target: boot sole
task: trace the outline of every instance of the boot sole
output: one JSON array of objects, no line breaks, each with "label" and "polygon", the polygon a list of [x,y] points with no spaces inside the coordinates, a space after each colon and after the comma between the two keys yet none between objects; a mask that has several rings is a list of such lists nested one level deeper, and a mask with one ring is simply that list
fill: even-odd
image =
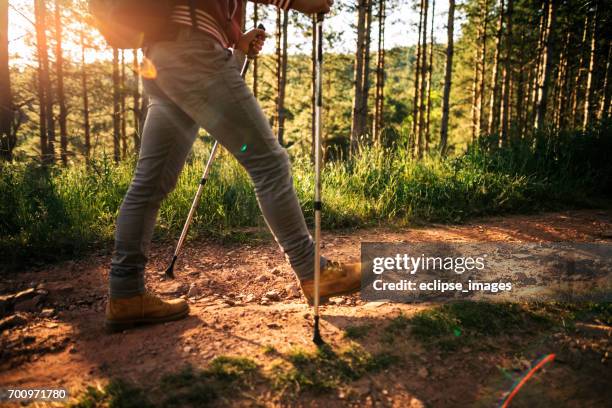
[{"label": "boot sole", "polygon": [[105,320],[104,324],[105,328],[108,333],[114,333],[122,331],[133,328],[137,326],[145,325],[149,325],[174,321],[181,319],[185,317],[189,314],[189,309],[185,310],[175,314],[161,317],[149,318],[145,318],[126,320]]}]

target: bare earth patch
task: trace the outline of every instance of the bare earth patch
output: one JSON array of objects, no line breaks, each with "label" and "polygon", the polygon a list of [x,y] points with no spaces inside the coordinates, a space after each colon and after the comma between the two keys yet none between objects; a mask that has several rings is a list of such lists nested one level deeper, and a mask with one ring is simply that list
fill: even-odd
[{"label": "bare earth patch", "polygon": [[[4,299],[0,358],[0,387],[66,387],[77,399],[89,385],[101,389],[112,379],[119,378],[144,390],[155,401],[163,401],[168,388],[158,387],[165,376],[182,371],[188,365],[203,371],[219,356],[247,358],[255,363],[257,374],[253,374],[238,387],[213,399],[215,405],[268,406],[380,406],[411,407],[494,406],[518,376],[543,354],[556,353],[558,358],[532,379],[515,399],[513,406],[604,406],[612,400],[611,333],[609,314],[549,305],[536,312],[550,317],[552,323],[517,326],[493,335],[458,334],[456,343],[437,343],[415,335],[412,317],[436,306],[421,304],[364,303],[358,296],[333,299],[334,303],[323,308],[322,332],[335,355],[317,355],[312,342],[312,314],[297,291],[297,282],[272,240],[243,244],[224,244],[203,241],[189,242],[175,269],[177,279],[169,282],[162,277],[174,243],[154,244],[147,273],[147,287],[163,297],[186,296],[191,306],[190,317],[181,321],[108,335],[103,328],[109,254],[105,253],[3,278],[0,293],[7,295],[34,288],[19,299]],[[415,242],[420,241],[504,241],[525,242],[558,241],[612,242],[612,210],[581,210],[536,215],[481,218],[462,225],[432,225],[421,228],[381,228],[340,232],[324,232],[324,255],[342,261],[359,258],[359,241]],[[327,383],[309,383],[312,369],[330,373]],[[205,372],[204,377],[219,380],[218,373]]]}]

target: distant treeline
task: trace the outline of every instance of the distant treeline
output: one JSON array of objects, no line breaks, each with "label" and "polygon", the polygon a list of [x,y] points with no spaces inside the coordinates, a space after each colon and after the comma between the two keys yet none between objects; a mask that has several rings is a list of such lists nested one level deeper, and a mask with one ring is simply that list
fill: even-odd
[{"label": "distant treeline", "polygon": [[[357,42],[354,55],[331,53],[340,33],[331,25],[326,25],[327,49],[324,83],[325,102],[324,121],[327,145],[348,155],[362,142],[405,141],[408,156],[422,157],[432,150],[453,151],[484,134],[496,134],[500,144],[542,128],[581,129],[610,116],[611,9],[604,0],[485,0],[449,1],[449,14],[440,15],[433,0],[410,1],[420,15],[417,27],[402,21],[393,21],[419,33],[417,46],[384,50],[386,11],[403,3],[397,0],[339,1],[338,9],[355,15]],[[86,0],[31,0],[32,27],[28,40],[37,57],[26,66],[11,66],[8,51],[8,2],[0,2],[0,156],[6,160],[39,160],[44,163],[84,161],[109,152],[117,162],[137,153],[147,103],[138,75],[141,52],[113,50],[111,62],[86,63],[88,55],[106,48],[98,33],[88,25]],[[272,125],[282,143],[301,153],[310,152],[312,132],[312,54],[287,55],[288,26],[312,35],[311,18],[260,6],[250,6],[244,24],[249,26],[263,19],[277,23],[274,32],[275,54],[261,57],[248,80],[269,116]],[[433,38],[433,27],[446,19],[448,38]],[[463,15],[460,38],[453,42],[457,15]]]}]

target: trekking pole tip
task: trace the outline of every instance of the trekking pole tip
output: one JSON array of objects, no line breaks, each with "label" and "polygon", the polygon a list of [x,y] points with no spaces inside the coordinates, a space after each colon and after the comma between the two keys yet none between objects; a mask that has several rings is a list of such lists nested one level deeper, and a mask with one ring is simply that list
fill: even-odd
[{"label": "trekking pole tip", "polygon": [[313,341],[317,346],[321,346],[325,344],[325,343],[322,338],[320,333],[319,320],[319,316],[314,316],[314,330]]},{"label": "trekking pole tip", "polygon": [[174,266],[178,256],[174,255],[172,260],[165,272],[165,276],[168,278],[173,279],[175,278],[174,273]]}]

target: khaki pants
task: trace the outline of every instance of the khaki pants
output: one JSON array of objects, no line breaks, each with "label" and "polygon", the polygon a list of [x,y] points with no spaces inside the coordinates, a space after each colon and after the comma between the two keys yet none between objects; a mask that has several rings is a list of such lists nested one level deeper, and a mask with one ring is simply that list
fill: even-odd
[{"label": "khaki pants", "polygon": [[157,76],[153,81],[147,80],[144,86],[151,100],[143,131],[141,149],[133,180],[121,206],[116,226],[115,249],[111,264],[110,279],[110,295],[114,298],[134,296],[144,291],[144,271],[150,242],[161,202],[174,187],[195,139],[198,129],[202,127],[233,155],[247,171],[254,185],[258,202],[267,224],[299,279],[312,279],[314,265],[314,246],[294,191],[288,156],[273,134],[267,119],[254,96],[239,74],[238,65],[231,52],[206,35],[186,29],[180,29],[175,40],[155,43],[147,51],[147,55],[157,69]]}]

